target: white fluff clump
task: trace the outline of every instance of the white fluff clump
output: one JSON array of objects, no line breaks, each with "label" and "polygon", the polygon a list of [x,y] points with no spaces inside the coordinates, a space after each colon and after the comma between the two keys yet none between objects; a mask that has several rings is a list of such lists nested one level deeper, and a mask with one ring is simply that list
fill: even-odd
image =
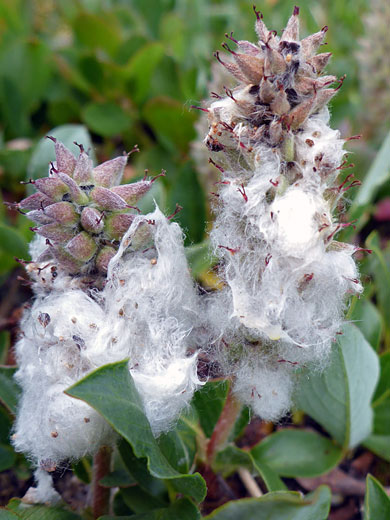
[{"label": "white fluff clump", "polygon": [[[212,161],[221,173],[220,187],[215,205],[216,221],[210,237],[220,260],[220,275],[226,283],[225,288],[210,299],[209,312],[216,348],[216,356],[225,374],[233,377],[235,394],[265,420],[276,420],[290,408],[295,369],[302,366],[317,368],[326,363],[332,342],[341,325],[348,295],[362,291],[353,255],[357,247],[335,241],[336,233],[347,224],[338,222],[334,216],[344,204],[343,195],[350,185],[336,182],[345,153],[339,132],[329,128],[329,114],[326,104],[338,90],[325,87],[335,81],[336,77],[319,75],[331,55],[315,55],[327,28],[300,41],[298,34],[298,11],[296,7],[281,38],[268,30],[257,12],[256,29],[260,39],[257,45],[237,40],[237,52],[226,46],[235,61],[225,62],[217,58],[241,84],[232,91],[226,90],[227,96],[212,103],[208,109],[210,129],[205,141],[216,162]],[[220,319],[224,309],[230,313],[230,319]]]},{"label": "white fluff clump", "polygon": [[[129,358],[129,369],[144,405],[145,411],[155,436],[171,427],[182,408],[188,404],[199,382],[196,369],[197,357],[190,343],[190,332],[198,318],[196,292],[187,267],[180,227],[175,223],[170,223],[158,209],[149,215],[136,217],[122,240],[116,256],[110,261],[105,288],[86,291],[77,287],[77,278],[59,273],[52,279],[49,265],[43,271],[30,266],[30,272],[35,274],[36,301],[26,313],[21,325],[23,335],[15,347],[19,368],[15,377],[23,390],[13,438],[16,450],[25,452],[42,470],[52,471],[63,461],[95,453],[100,446],[114,444],[116,436],[112,429],[100,415],[85,403],[65,395],[64,390],[95,369],[105,364]],[[38,489],[33,492],[43,500],[47,490],[38,473]],[[146,249],[137,247],[146,241],[150,244]]]}]

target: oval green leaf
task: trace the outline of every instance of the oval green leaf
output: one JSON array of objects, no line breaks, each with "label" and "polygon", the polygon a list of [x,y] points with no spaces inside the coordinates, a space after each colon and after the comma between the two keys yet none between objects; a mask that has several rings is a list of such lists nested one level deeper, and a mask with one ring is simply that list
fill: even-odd
[{"label": "oval green leaf", "polygon": [[366,482],[366,491],[364,507],[364,520],[388,520],[390,517],[390,499],[383,487],[372,475],[368,475]]},{"label": "oval green leaf", "polygon": [[206,487],[203,478],[198,474],[191,475],[178,473],[168,462],[161,452],[151,430],[143,410],[141,401],[136,389],[128,368],[128,360],[105,365],[96,370],[65,391],[68,395],[83,400],[98,411],[111,425],[132,447],[137,458],[146,457],[150,474],[160,479],[167,479],[178,492],[192,496],[198,501],[202,501],[206,492]]},{"label": "oval green leaf", "polygon": [[305,477],[309,478],[321,475],[326,473],[336,466],[342,457],[342,449],[334,444],[330,439],[324,437],[313,431],[309,431],[289,429],[285,429],[268,436],[254,448],[250,452],[261,467],[261,463],[267,465],[280,476],[296,478],[299,477]]},{"label": "oval green leaf", "polygon": [[209,515],[205,517],[205,520],[307,520],[326,520],[329,514],[331,494],[328,486],[320,486],[316,491],[303,498],[299,493],[282,491],[267,494],[259,498],[255,498],[236,500],[227,503],[214,511]]},{"label": "oval green leaf", "polygon": [[346,324],[343,328],[343,333],[333,348],[329,364],[322,373],[314,373],[302,376],[295,394],[295,402],[298,408],[302,410],[314,419],[342,446],[348,449],[355,447],[371,434],[373,415],[371,405],[371,401],[379,375],[379,364],[378,357],[359,329],[351,324]]}]

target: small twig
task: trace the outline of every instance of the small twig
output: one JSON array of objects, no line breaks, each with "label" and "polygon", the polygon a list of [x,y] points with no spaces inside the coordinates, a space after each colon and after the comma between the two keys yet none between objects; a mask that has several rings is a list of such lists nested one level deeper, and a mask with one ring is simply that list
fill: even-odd
[{"label": "small twig", "polygon": [[216,454],[223,448],[236,421],[241,410],[242,406],[240,402],[235,399],[230,387],[229,390],[224,407],[215,427],[207,447],[207,461],[210,466],[213,464]]},{"label": "small twig", "polygon": [[262,496],[263,494],[255,479],[254,478],[247,469],[243,468],[239,468],[238,471],[239,476],[243,484],[251,497],[253,497],[257,498]]},{"label": "small twig", "polygon": [[108,514],[109,510],[110,488],[103,487],[98,483],[102,478],[110,472],[111,466],[111,459],[112,449],[111,447],[103,446],[94,457],[93,463],[92,498],[92,506],[93,518],[96,519],[103,515]]}]

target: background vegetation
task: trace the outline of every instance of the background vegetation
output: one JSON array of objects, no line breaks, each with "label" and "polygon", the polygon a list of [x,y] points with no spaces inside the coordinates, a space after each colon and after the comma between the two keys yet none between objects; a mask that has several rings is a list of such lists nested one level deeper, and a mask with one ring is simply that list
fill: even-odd
[{"label": "background vegetation", "polygon": [[[20,181],[45,175],[55,151],[45,135],[55,135],[72,148],[72,141],[83,142],[100,163],[138,144],[142,153],[132,155],[124,178],[143,178],[145,168],[157,173],[164,167],[168,175],[154,184],[153,193],[143,201],[143,211],[153,207],[153,197],[167,214],[173,213],[177,202],[184,208],[176,218],[186,231],[186,243],[194,275],[208,289],[216,286],[207,249],[207,227],[212,218],[208,203],[207,154],[194,153],[193,141],[199,139],[195,126],[202,113],[189,108],[208,98],[212,52],[219,48],[225,32],[234,30],[235,38],[254,40],[252,3],[242,0],[0,0],[0,184],[3,200],[11,202],[25,197],[26,187]],[[369,508],[381,506],[386,515],[390,508],[380,484],[390,486],[390,171],[389,92],[386,98],[386,49],[389,45],[387,31],[390,21],[388,10],[373,19],[381,1],[357,0],[308,2],[300,1],[302,32],[308,34],[328,24],[327,47],[334,54],[328,70],[339,77],[347,73],[343,88],[332,103],[332,126],[340,129],[343,137],[362,134],[362,139],[349,142],[356,177],[364,182],[361,189],[348,192],[352,204],[346,219],[357,218],[356,228],[344,232],[347,239],[373,250],[372,256],[361,256],[361,270],[366,290],[363,298],[352,301],[348,317],[357,326],[345,333],[345,346],[335,354],[346,369],[344,396],[333,395],[340,382],[335,368],[326,380],[309,383],[320,386],[329,398],[320,412],[318,403],[298,402],[307,415],[297,411],[277,427],[254,420],[247,428],[248,416],[243,417],[235,432],[238,444],[220,458],[221,481],[217,486],[203,470],[210,491],[202,510],[205,515],[225,501],[249,495],[236,473],[237,468],[248,468],[258,475],[263,491],[279,491],[282,476],[288,489],[309,491],[326,482],[333,492],[332,519],[361,518],[359,510],[365,490],[360,485],[369,471],[376,477],[369,480],[365,518],[384,519],[388,516],[369,516]],[[14,361],[12,351],[23,302],[30,297],[28,289],[16,278],[23,275],[13,257],[28,259],[27,245],[32,236],[28,219],[0,204],[0,364],[0,455],[0,503],[5,505],[12,496],[21,496],[32,482],[29,462],[12,451],[8,440],[18,392],[11,379]],[[160,508],[168,510],[166,518],[198,518],[194,505],[186,498],[174,501],[175,489],[185,496],[184,489],[161,484],[167,475],[156,470],[147,485],[141,468],[135,472],[136,460],[133,440],[125,436],[122,461],[108,486],[121,487],[116,500],[116,514],[130,515]],[[174,450],[184,449],[188,461],[176,470],[185,474],[195,467],[195,441],[211,435],[228,390],[224,385],[208,383],[195,399],[193,409],[179,425],[175,439],[161,440],[160,447],[175,468]],[[362,436],[364,417],[355,422],[352,417],[359,408],[372,373],[348,371],[355,356],[369,360],[372,352],[380,358],[381,376],[370,404],[374,411],[373,434]],[[268,0],[259,5],[268,27],[281,30],[292,11],[294,3],[286,0]],[[285,518],[327,518],[330,495],[326,488],[318,488],[311,503],[320,508],[305,516],[303,499],[289,498],[298,515]],[[77,508],[85,498],[83,488],[71,488],[71,478],[63,479],[67,501]],[[89,482],[90,461],[84,460],[74,468],[81,482]],[[17,500],[7,511],[0,509],[0,519],[23,517]],[[231,518],[256,518],[247,510],[233,513]],[[278,516],[287,502],[275,497]],[[347,492],[339,487],[344,478],[352,478]],[[202,499],[202,490],[189,493],[199,503]],[[226,509],[209,518],[226,519]],[[326,456],[312,458],[322,449]]]}]

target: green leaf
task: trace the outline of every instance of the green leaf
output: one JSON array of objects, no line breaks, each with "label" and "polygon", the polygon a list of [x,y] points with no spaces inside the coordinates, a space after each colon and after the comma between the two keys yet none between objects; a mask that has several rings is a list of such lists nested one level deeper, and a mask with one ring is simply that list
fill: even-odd
[{"label": "green leaf", "polygon": [[28,259],[28,250],[26,241],[19,231],[6,225],[0,225],[0,274],[4,274],[9,270],[16,266],[15,257],[24,259]]},{"label": "green leaf", "polygon": [[17,407],[19,392],[19,388],[16,382],[13,377],[17,369],[16,367],[0,366],[0,401],[7,407],[9,411],[15,415]]},{"label": "green leaf", "polygon": [[66,391],[71,396],[84,400],[99,412],[111,425],[133,448],[136,457],[146,457],[150,474],[160,479],[167,479],[178,492],[192,496],[198,501],[202,501],[206,491],[205,482],[199,474],[189,475],[182,475],[172,468],[161,452],[151,431],[150,426],[144,414],[141,401],[136,389],[128,368],[128,360],[106,365],[94,371]]},{"label": "green leaf", "polygon": [[390,253],[390,249],[389,245],[385,250],[381,249],[379,232],[373,231],[366,240],[367,247],[373,251],[373,254],[370,259],[370,271],[374,273],[376,292],[379,306],[383,314],[385,327],[390,335]]},{"label": "green leaf", "polygon": [[228,475],[240,468],[244,468],[257,473],[262,479],[268,491],[280,491],[287,490],[287,488],[277,474],[265,463],[257,459],[256,454],[242,450],[233,445],[228,446],[217,454],[214,467],[219,472],[224,475]]},{"label": "green leaf", "polygon": [[181,473],[188,473],[192,465],[193,459],[193,454],[191,455],[186,444],[177,430],[174,430],[160,435],[157,441],[161,451],[172,467]]},{"label": "green leaf", "polygon": [[134,486],[130,487],[121,489],[121,494],[124,501],[127,506],[135,513],[142,513],[150,511],[154,509],[162,508],[166,505],[163,501],[157,498],[151,494],[146,492],[139,486]]},{"label": "green leaf", "polygon": [[[56,138],[69,148],[77,158],[80,151],[73,141],[84,145],[85,150],[89,150],[90,158],[95,161],[95,155],[93,149],[93,144],[87,129],[84,125],[69,124],[62,125],[51,130],[46,134]],[[50,161],[55,161],[54,145],[52,141],[44,137],[38,143],[33,153],[28,167],[27,178],[35,179],[41,177],[47,176]]]},{"label": "green leaf", "polygon": [[106,51],[108,54],[113,55],[121,43],[121,28],[118,20],[115,15],[105,11],[104,16],[99,17],[99,16],[85,12],[81,13],[73,22],[73,28],[76,36],[80,43],[89,49],[100,49]]},{"label": "green leaf", "polygon": [[11,447],[1,444],[0,445],[0,472],[4,471],[9,468],[12,467],[15,462],[16,458],[16,455],[14,451]]},{"label": "green leaf", "polygon": [[125,77],[130,81],[132,97],[137,104],[147,98],[150,90],[150,84],[154,70],[164,55],[164,46],[158,42],[153,42],[145,45],[134,54],[123,70]]},{"label": "green leaf", "polygon": [[85,106],[82,112],[82,118],[90,130],[105,137],[110,137],[121,134],[124,131],[131,125],[131,119],[117,104],[109,102],[99,103],[92,102]]},{"label": "green leaf", "polygon": [[390,179],[390,131],[384,140],[383,144],[378,152],[372,165],[365,177],[362,184],[359,189],[356,197],[351,208],[352,215],[354,215],[357,209],[370,203],[372,203],[378,188],[388,180]]},{"label": "green leaf", "polygon": [[208,270],[217,263],[217,258],[212,254],[210,246],[210,239],[206,239],[199,243],[185,248],[186,257],[190,267],[193,277],[196,278],[203,273]]},{"label": "green leaf", "polygon": [[376,307],[371,301],[366,298],[356,298],[353,304],[353,308],[348,318],[355,323],[357,327],[361,330],[367,340],[377,352],[380,345],[380,341],[383,327],[381,316]]},{"label": "green leaf", "polygon": [[371,434],[373,414],[370,404],[379,375],[379,364],[377,355],[357,327],[351,324],[346,324],[343,328],[343,333],[333,348],[329,364],[322,373],[312,373],[308,376],[303,374],[299,383],[295,397],[296,406],[315,419],[342,446],[348,449],[356,446]]},{"label": "green leaf", "polygon": [[373,400],[372,404],[374,412],[374,426],[373,433],[381,435],[389,435],[390,429],[390,352],[386,352],[380,356],[380,377]]},{"label": "green leaf", "polygon": [[159,141],[173,153],[182,152],[188,152],[189,144],[196,136],[194,125],[196,118],[194,114],[189,112],[187,107],[175,100],[167,97],[160,96],[149,100],[144,107],[143,114],[147,122],[151,126]]},{"label": "green leaf", "polygon": [[380,457],[389,462],[390,462],[390,434],[384,435],[372,434],[364,441],[363,445],[368,449]]},{"label": "green leaf", "polygon": [[364,506],[364,520],[388,520],[390,517],[390,499],[380,482],[371,475],[368,475],[366,482],[366,492]]},{"label": "green leaf", "polygon": [[112,516],[103,516],[98,519],[100,520],[115,520],[118,518],[122,520],[196,520],[200,519],[200,512],[190,500],[186,499],[180,499],[167,508],[159,509],[146,513],[129,516],[114,517]]},{"label": "green leaf", "polygon": [[215,510],[209,515],[205,517],[205,520],[307,520],[327,520],[330,507],[331,494],[329,488],[325,486],[320,486],[316,491],[303,498],[299,493],[282,491],[269,493],[259,498],[251,498],[231,501]]},{"label": "green leaf", "polygon": [[342,450],[329,439],[324,437],[313,431],[309,431],[288,429],[284,429],[268,436],[255,447],[251,451],[253,457],[257,460],[260,466],[263,462],[279,475],[285,477],[305,477],[309,478],[321,475],[326,473],[336,466],[342,457]]},{"label": "green leaf", "polygon": [[194,394],[193,400],[193,404],[199,416],[200,423],[206,437],[210,438],[224,406],[228,390],[229,385],[227,381],[220,381],[218,382],[208,382]]},{"label": "green leaf", "polygon": [[128,487],[134,485],[136,482],[129,474],[126,470],[120,469],[112,472],[108,474],[99,481],[100,485],[104,487]]},{"label": "green leaf", "polygon": [[177,203],[183,208],[179,213],[176,218],[185,232],[186,237],[185,244],[201,242],[204,236],[205,220],[205,213],[204,194],[194,169],[191,162],[187,161],[178,168],[174,174],[169,175],[169,179],[172,183],[171,187],[168,191],[168,202],[172,213]]}]

